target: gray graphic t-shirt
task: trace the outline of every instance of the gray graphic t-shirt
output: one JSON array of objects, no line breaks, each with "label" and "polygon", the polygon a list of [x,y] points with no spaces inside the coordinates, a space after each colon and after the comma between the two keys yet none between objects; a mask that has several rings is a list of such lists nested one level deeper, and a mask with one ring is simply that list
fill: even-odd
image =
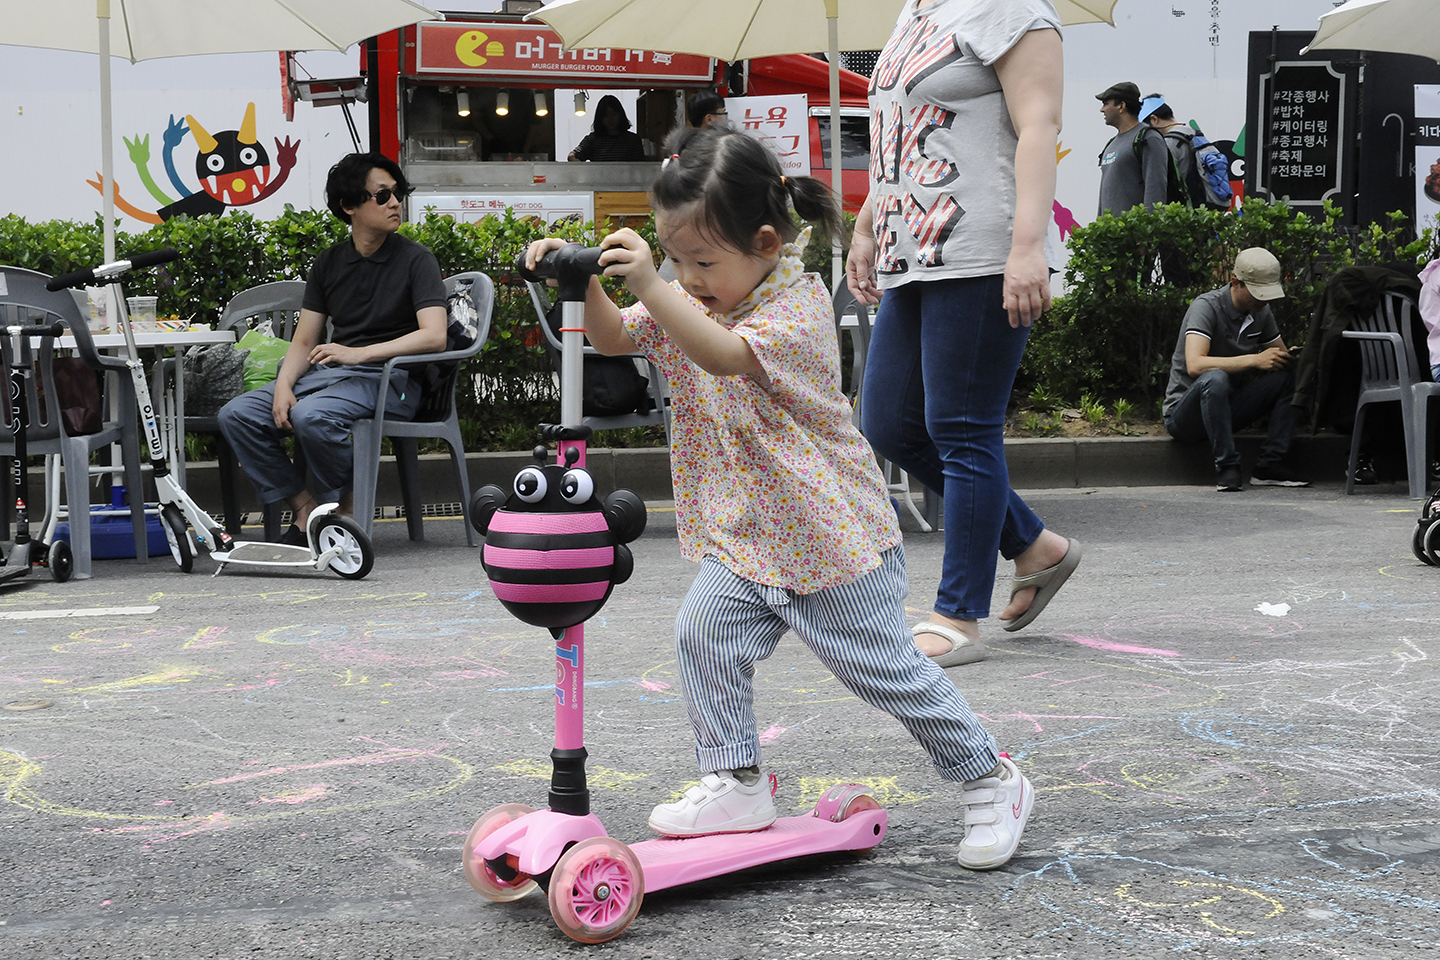
[{"label": "gray graphic t-shirt", "polygon": [[[916,0],[907,0],[895,29],[876,65],[870,86],[872,199],[879,252],[875,271],[882,290],[916,279],[945,279],[1002,274],[1010,249],[1016,200],[1014,161],[1017,139],[994,64],[1030,30],[1060,27],[1051,0],[939,0],[917,11]],[[1047,257],[1053,266],[1057,261],[1047,237]]]}]

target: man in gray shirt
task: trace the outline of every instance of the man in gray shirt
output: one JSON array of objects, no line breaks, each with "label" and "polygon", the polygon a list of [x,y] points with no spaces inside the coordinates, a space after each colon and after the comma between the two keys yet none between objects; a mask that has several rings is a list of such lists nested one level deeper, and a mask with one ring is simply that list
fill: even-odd
[{"label": "man in gray shirt", "polygon": [[1169,382],[1163,408],[1166,430],[1179,441],[1210,441],[1218,474],[1217,491],[1240,491],[1241,477],[1233,433],[1269,414],[1268,434],[1251,477],[1252,485],[1308,486],[1310,482],[1293,475],[1282,464],[1294,433],[1292,354],[1285,345],[1267,302],[1284,298],[1279,261],[1264,248],[1250,248],[1239,252],[1229,285],[1196,297],[1185,315],[1173,355]]},{"label": "man in gray shirt", "polygon": [[1106,124],[1116,128],[1117,132],[1100,154],[1101,179],[1098,215],[1109,213],[1118,215],[1142,203],[1148,208],[1167,200],[1167,172],[1168,156],[1162,136],[1150,126],[1139,122],[1141,96],[1138,86],[1130,81],[1114,85],[1097,95]]}]

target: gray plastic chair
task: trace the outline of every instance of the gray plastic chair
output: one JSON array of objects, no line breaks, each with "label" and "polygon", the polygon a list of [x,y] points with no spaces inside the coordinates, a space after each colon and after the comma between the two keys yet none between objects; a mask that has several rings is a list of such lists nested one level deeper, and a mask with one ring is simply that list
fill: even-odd
[{"label": "gray plastic chair", "polygon": [[[131,521],[137,562],[148,562],[149,553],[144,511],[144,485],[134,389],[125,358],[99,354],[94,345],[87,322],[70,291],[46,291],[47,275],[19,267],[0,266],[5,293],[0,294],[0,323],[64,321],[76,339],[77,351],[87,365],[109,377],[109,389],[118,391],[120,419],[105,422],[98,433],[72,436],[65,433],[51,368],[54,353],[45,339],[37,352],[44,402],[32,392],[28,399],[30,418],[27,434],[27,450],[31,455],[59,454],[64,470],[67,508],[75,578],[92,577],[89,470],[90,453],[118,442],[121,447],[126,487],[131,506]],[[0,425],[0,456],[13,456],[14,440],[8,426]],[[58,505],[47,503],[47,511],[53,515]]]},{"label": "gray plastic chair", "polygon": [[[852,372],[852,396],[853,410],[852,421],[858,428],[861,424],[864,372],[873,326],[869,307],[857,301],[846,284],[842,283],[832,298],[838,341],[846,332],[850,332],[854,353]],[[922,532],[930,533],[940,525],[940,495],[922,485],[924,509],[923,513],[916,505],[908,474],[875,451],[889,495],[900,499],[920,527]],[[852,314],[855,318],[855,327],[845,326],[845,317]]]},{"label": "gray plastic chair", "polygon": [[[622,355],[645,363],[652,409],[648,411],[606,416],[583,416],[582,423],[595,431],[660,425],[664,427],[668,446],[671,434],[669,399],[667,392],[667,382],[659,368],[642,353]],[[527,281],[528,288],[540,328],[555,355],[561,350],[561,342],[546,320],[551,305],[545,284]],[[585,357],[600,356],[597,350],[587,344],[582,350]]]},{"label": "gray plastic chair", "polygon": [[1373,314],[1352,320],[1353,328],[1342,332],[1343,338],[1358,340],[1362,362],[1360,394],[1357,403],[1346,482],[1346,495],[1353,493],[1366,407],[1373,403],[1399,401],[1405,440],[1409,493],[1410,499],[1423,499],[1426,495],[1428,405],[1430,397],[1440,395],[1440,385],[1428,379],[1417,357],[1412,338],[1412,312],[1417,308],[1415,302],[1403,294],[1386,292]]},{"label": "gray plastic chair", "polygon": [[[456,384],[468,359],[481,351],[488,336],[494,305],[494,285],[488,276],[479,272],[465,272],[445,279],[447,296],[461,289],[468,292],[480,321],[475,342],[469,348],[426,354],[394,357],[387,361],[381,377],[374,417],[356,420],[352,427],[354,517],[368,535],[372,533],[382,437],[392,438],[410,539],[418,542],[424,539],[416,438],[425,437],[444,439],[449,446],[461,495],[461,508],[468,545],[478,545],[469,517],[470,493],[462,439],[454,399]],[[398,364],[404,366],[430,363],[449,363],[448,375],[421,399],[421,407],[412,421],[384,418],[391,370]]]}]

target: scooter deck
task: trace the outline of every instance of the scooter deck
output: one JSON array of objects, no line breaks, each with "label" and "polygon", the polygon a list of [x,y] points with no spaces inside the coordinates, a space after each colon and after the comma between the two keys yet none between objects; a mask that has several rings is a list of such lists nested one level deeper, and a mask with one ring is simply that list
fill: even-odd
[{"label": "scooter deck", "polygon": [[231,562],[291,566],[314,566],[316,559],[308,547],[293,545],[248,541],[238,543],[227,552],[218,552],[211,555],[213,560],[223,563]]},{"label": "scooter deck", "polygon": [[629,845],[642,865],[646,893],[707,879],[755,866],[803,856],[831,852],[868,850],[883,841],[888,823],[886,810],[859,810],[840,823],[811,815],[782,818],[766,829],[747,833],[716,834],[690,838],[659,838]]}]

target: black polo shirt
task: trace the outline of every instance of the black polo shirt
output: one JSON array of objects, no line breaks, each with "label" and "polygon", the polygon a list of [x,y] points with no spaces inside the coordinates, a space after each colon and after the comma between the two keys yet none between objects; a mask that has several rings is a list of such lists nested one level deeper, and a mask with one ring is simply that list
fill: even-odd
[{"label": "black polo shirt", "polygon": [[326,315],[333,323],[332,342],[345,346],[362,347],[387,341],[418,330],[417,311],[430,306],[446,307],[447,297],[437,260],[426,247],[392,232],[372,256],[361,257],[350,238],[327,249],[316,258],[309,275],[303,301],[304,308]]}]

